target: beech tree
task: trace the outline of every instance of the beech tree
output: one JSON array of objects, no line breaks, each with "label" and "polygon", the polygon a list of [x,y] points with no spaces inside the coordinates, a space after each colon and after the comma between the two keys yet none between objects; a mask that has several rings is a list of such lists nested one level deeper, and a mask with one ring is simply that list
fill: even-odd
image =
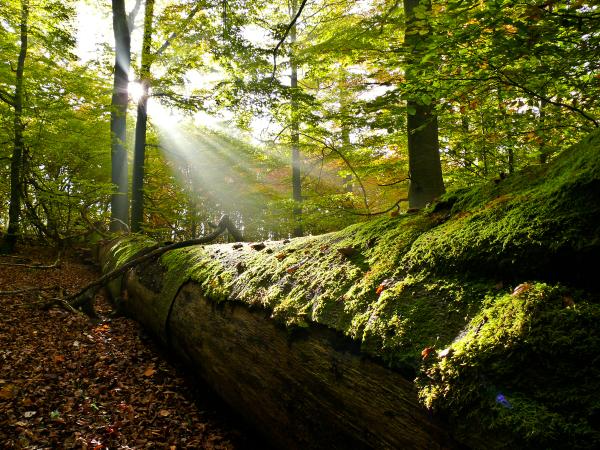
[{"label": "beech tree", "polygon": [[28,45],[29,9],[29,0],[21,0],[20,28],[20,46],[15,75],[15,89],[12,95],[5,93],[1,98],[14,108],[14,133],[13,150],[10,167],[10,194],[9,221],[7,231],[0,249],[1,252],[12,253],[16,242],[19,229],[22,183],[22,174],[24,143],[23,105],[24,101],[24,76]]},{"label": "beech tree", "polygon": [[422,208],[445,192],[439,150],[438,121],[435,109],[435,101],[426,88],[419,84],[418,79],[424,72],[418,68],[435,71],[435,66],[429,62],[427,65],[419,64],[425,55],[429,53],[427,38],[433,33],[428,20],[431,13],[431,0],[404,0],[405,24],[405,36],[404,41],[406,56],[404,67],[404,71],[407,84],[415,86],[407,96],[406,102],[409,169],[409,178],[408,203],[410,208]]}]

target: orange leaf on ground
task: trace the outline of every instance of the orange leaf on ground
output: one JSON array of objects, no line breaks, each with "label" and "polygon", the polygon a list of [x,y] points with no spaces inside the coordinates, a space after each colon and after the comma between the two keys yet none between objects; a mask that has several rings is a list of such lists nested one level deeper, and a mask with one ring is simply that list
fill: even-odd
[{"label": "orange leaf on ground", "polygon": [[423,349],[421,353],[422,359],[427,359],[430,354],[433,350],[433,348],[431,347],[427,347]]},{"label": "orange leaf on ground", "polygon": [[153,366],[149,366],[144,372],[143,375],[147,377],[149,377],[153,375],[156,371]]}]

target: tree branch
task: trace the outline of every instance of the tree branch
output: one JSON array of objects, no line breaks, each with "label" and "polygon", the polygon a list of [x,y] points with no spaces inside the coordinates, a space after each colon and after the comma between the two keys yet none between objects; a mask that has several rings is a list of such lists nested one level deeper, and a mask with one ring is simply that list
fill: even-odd
[{"label": "tree branch", "polygon": [[302,12],[308,0],[303,0],[296,14],[286,28],[283,35],[275,47],[273,51],[273,69],[272,74],[271,81],[275,78],[275,74],[277,66],[277,61],[276,63],[277,55],[278,51],[281,46],[287,37],[289,33],[292,28],[296,23]]},{"label": "tree branch", "polygon": [[223,215],[220,220],[215,231],[203,237],[162,246],[155,246],[144,250],[147,252],[128,262],[122,266],[107,273],[96,280],[83,287],[80,291],[65,298],[64,300],[73,307],[82,307],[92,300],[97,290],[107,282],[123,274],[130,269],[138,265],[161,255],[169,251],[190,246],[197,245],[206,244],[214,240],[226,231],[229,231],[234,238],[238,241],[242,240],[242,234],[233,224],[227,215]]},{"label": "tree branch", "polygon": [[128,30],[131,35],[131,33],[135,27],[135,18],[136,18],[141,6],[142,1],[140,0],[136,0],[136,2],[133,8],[129,13],[127,17]]},{"label": "tree branch", "polygon": [[0,296],[7,295],[15,295],[29,292],[42,291],[46,291],[55,290],[59,288],[58,286],[50,286],[48,287],[31,287],[10,291],[0,291]]},{"label": "tree branch", "polygon": [[403,201],[408,201],[408,198],[399,198],[393,205],[387,209],[382,211],[377,212],[373,212],[361,213],[345,209],[344,210],[344,211],[354,215],[362,216],[366,216],[370,217],[371,216],[384,214],[394,209],[399,209],[399,204]]},{"label": "tree branch", "polygon": [[172,44],[173,40],[177,38],[181,32],[185,31],[185,28],[194,17],[200,9],[202,5],[202,2],[197,2],[194,8],[190,12],[186,18],[182,23],[179,30],[172,33],[155,53],[154,58],[161,56],[168,47]]},{"label": "tree branch", "polygon": [[330,150],[338,155],[343,161],[350,170],[357,180],[360,186],[363,196],[363,200],[365,207],[367,211],[367,215],[370,215],[368,202],[366,190],[363,183],[361,179],[350,162],[342,152],[333,146],[322,140],[306,134],[301,132],[299,134],[319,143]]},{"label": "tree branch", "polygon": [[0,100],[4,102],[13,107],[15,106],[14,100],[14,96],[5,91],[1,90],[0,91]]},{"label": "tree branch", "polygon": [[509,76],[504,72],[498,68],[494,67],[490,63],[490,67],[500,75],[508,84],[521,90],[531,96],[537,98],[555,106],[566,108],[581,115],[583,117],[593,123],[595,127],[600,127],[600,123],[598,119],[592,116],[576,106],[558,101],[553,101],[552,99],[538,93],[524,86]]},{"label": "tree branch", "polygon": [[381,184],[378,183],[378,186],[383,187],[387,187],[395,185],[401,183],[405,181],[409,181],[410,180],[410,176],[408,176],[406,177],[389,183]]}]

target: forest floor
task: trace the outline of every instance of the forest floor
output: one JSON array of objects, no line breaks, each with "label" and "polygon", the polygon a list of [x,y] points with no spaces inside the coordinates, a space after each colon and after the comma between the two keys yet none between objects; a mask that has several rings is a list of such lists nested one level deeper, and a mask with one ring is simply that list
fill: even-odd
[{"label": "forest floor", "polygon": [[[0,448],[38,449],[43,448],[123,449],[138,448],[165,448],[170,450],[184,448],[233,449],[258,447],[256,436],[222,405],[210,389],[171,363],[144,333],[136,322],[122,317],[110,317],[112,308],[103,294],[96,297],[96,309],[101,317],[93,324],[85,315],[70,313],[58,308],[44,310],[39,308],[60,291],[72,293],[98,276],[99,271],[80,254],[62,260],[58,268],[31,268],[15,265],[52,264],[54,257],[50,249],[22,247],[14,257],[0,256],[0,421]],[[5,293],[30,287],[53,288],[45,291],[31,291],[13,295]]]}]

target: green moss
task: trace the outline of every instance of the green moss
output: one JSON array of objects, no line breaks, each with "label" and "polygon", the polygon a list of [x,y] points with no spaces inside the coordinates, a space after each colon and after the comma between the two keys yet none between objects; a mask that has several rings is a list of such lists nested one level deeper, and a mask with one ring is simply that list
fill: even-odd
[{"label": "green moss", "polygon": [[569,442],[569,448],[591,448],[600,445],[599,413],[600,403],[597,394],[600,390],[600,307],[585,294],[575,294],[563,287],[538,283],[523,285],[528,288],[519,295],[494,295],[486,297],[482,310],[472,319],[463,335],[449,346],[449,356],[436,358],[430,366],[425,368],[417,381],[422,399],[428,407],[451,412],[462,419],[455,423],[471,426],[476,422],[481,429],[504,437],[506,444],[513,447],[562,448]]},{"label": "green moss", "polygon": [[[495,183],[449,193],[425,213],[382,218],[351,226],[339,232],[284,241],[266,242],[266,249],[256,250],[248,243],[239,248],[231,244],[187,248],[167,253],[160,259],[166,270],[160,298],[172,300],[180,286],[189,279],[199,282],[207,296],[216,302],[235,301],[269,311],[273,320],[293,329],[315,323],[329,327],[360,343],[362,351],[407,374],[417,374],[421,399],[427,405],[462,423],[474,425],[487,440],[478,443],[471,428],[464,439],[476,447],[492,446],[558,448],[560,443],[576,448],[599,442],[600,404],[595,398],[600,378],[600,312],[594,299],[597,259],[600,249],[600,133],[595,133],[581,144],[565,151],[553,164],[533,168]],[[120,244],[113,250],[120,265],[145,244],[137,240]],[[511,296],[509,287],[526,280],[534,280],[522,295]],[[443,349],[452,349],[450,357],[435,356]],[[430,356],[424,360],[421,352],[429,347]],[[576,295],[573,286],[589,290]],[[575,306],[568,306],[570,296],[575,297]],[[508,403],[496,401],[500,393]]]}]

